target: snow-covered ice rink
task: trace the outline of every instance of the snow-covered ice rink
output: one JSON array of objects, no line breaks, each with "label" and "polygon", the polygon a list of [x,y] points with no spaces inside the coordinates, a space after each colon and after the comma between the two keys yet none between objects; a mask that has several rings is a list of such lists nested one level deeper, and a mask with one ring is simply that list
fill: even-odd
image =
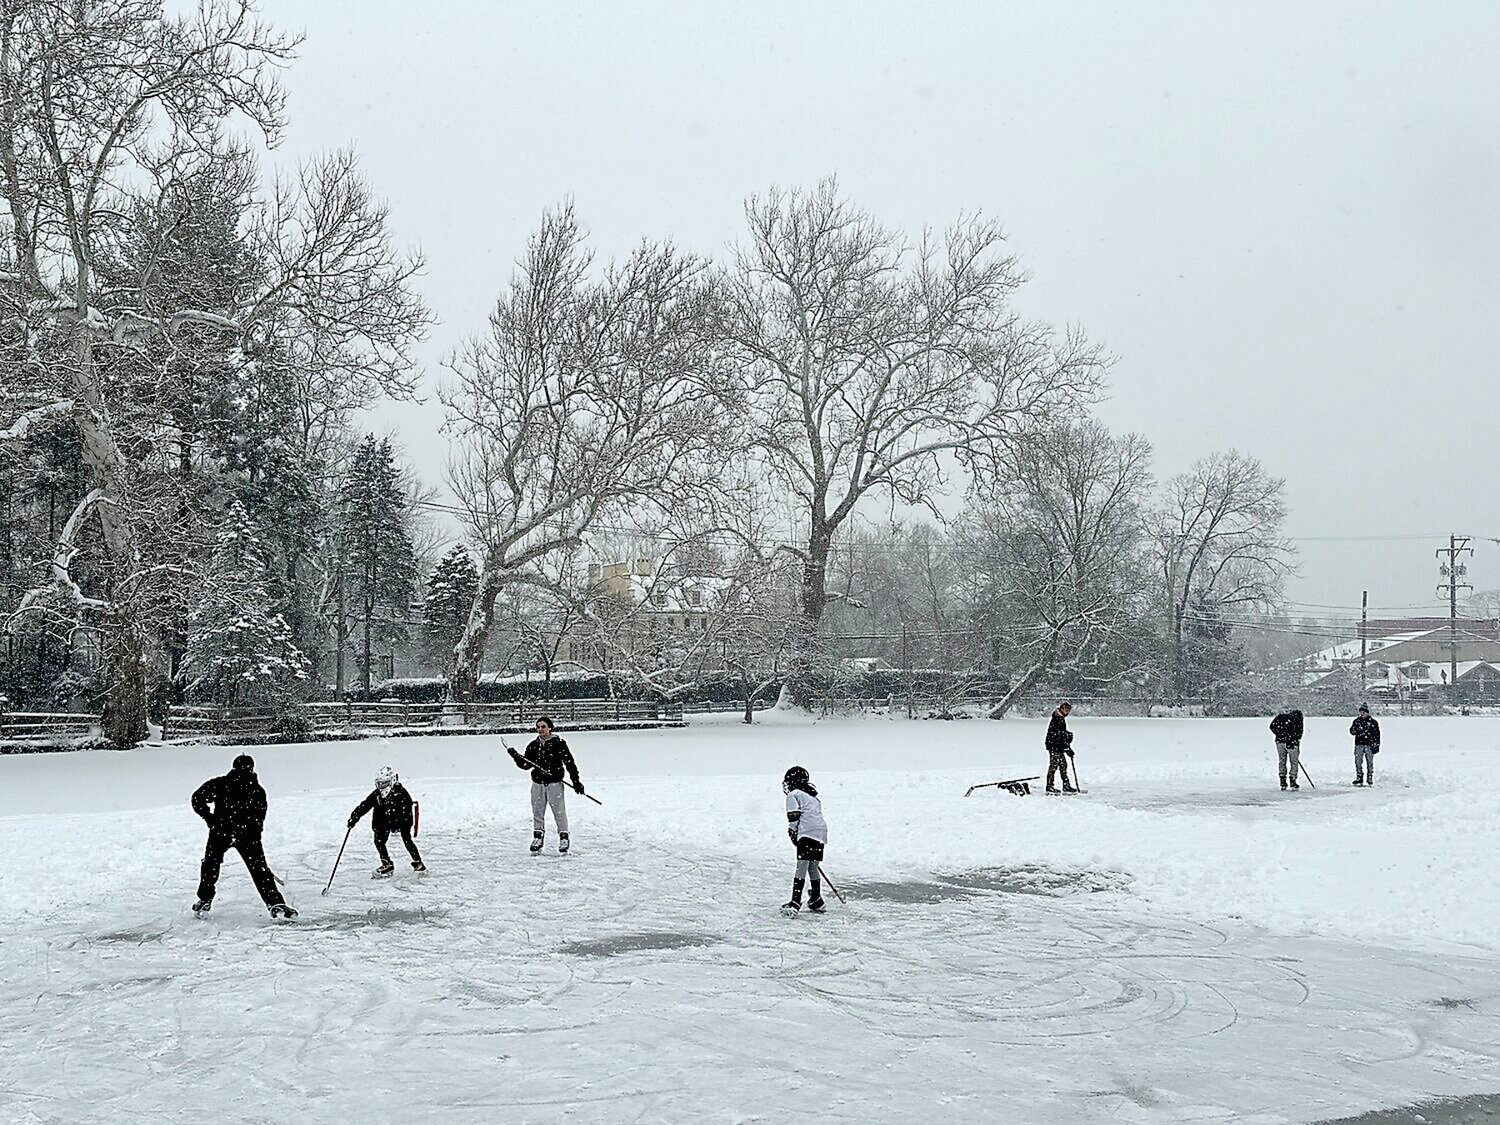
[{"label": "snow-covered ice rink", "polygon": [[[568,734],[587,786],[605,806],[570,797],[575,853],[530,858],[528,783],[491,738],[419,738],[250,749],[270,798],[265,850],[302,915],[294,925],[271,924],[234,852],[227,859],[212,917],[190,915],[205,830],[187,803],[200,781],[226,770],[237,748],[187,747],[0,757],[0,1122],[787,1121],[950,1121],[1307,1123],[1425,1100],[1500,1092],[1500,719],[1386,719],[1375,790],[1353,789],[1348,720],[1309,719],[1303,758],[1319,788],[1281,794],[1265,721],[1073,719],[1085,797],[1014,797],[970,783],[1041,772],[1043,721],[818,720],[776,713],[747,729],[727,716],[682,730]],[[826,868],[849,900],[822,916],[780,917],[793,867],[778,781],[791,763],[810,768],[831,826]],[[421,803],[420,845],[432,874],[413,876],[395,839],[396,878],[375,882],[368,819],[355,830],[331,894],[320,897],[352,807],[389,762]]]}]

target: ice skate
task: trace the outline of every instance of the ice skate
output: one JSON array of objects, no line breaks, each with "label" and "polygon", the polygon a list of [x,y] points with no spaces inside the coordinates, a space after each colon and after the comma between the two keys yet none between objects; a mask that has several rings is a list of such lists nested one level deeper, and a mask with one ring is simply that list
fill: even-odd
[{"label": "ice skate", "polygon": [[781,906],[781,912],[787,916],[794,916],[799,914],[801,909],[801,904],[799,900],[794,898]]},{"label": "ice skate", "polygon": [[822,896],[812,898],[808,903],[807,908],[809,912],[821,914],[825,912],[825,903]]},{"label": "ice skate", "polygon": [[192,910],[196,916],[201,917],[205,916],[211,910],[212,900],[204,899],[200,899],[194,903]]},{"label": "ice skate", "polygon": [[559,854],[568,854],[570,847],[570,839],[568,833],[560,833],[558,849]]},{"label": "ice skate", "polygon": [[297,917],[298,912],[288,904],[282,903],[270,907],[269,912],[272,919],[289,921]]},{"label": "ice skate", "polygon": [[419,860],[414,860],[411,865],[414,872],[418,874],[425,874],[427,870],[426,864]]},{"label": "ice skate", "polygon": [[544,833],[535,833],[529,849],[531,855],[535,856],[541,853],[544,841]]},{"label": "ice skate", "polygon": [[372,879],[378,879],[389,878],[395,870],[393,862],[385,861],[376,869],[372,873]]}]

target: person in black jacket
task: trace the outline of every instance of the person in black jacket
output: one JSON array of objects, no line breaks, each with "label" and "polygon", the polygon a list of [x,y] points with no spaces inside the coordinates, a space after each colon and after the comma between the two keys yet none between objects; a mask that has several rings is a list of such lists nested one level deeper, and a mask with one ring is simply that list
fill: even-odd
[{"label": "person in black jacket", "polygon": [[348,820],[348,827],[352,829],[366,812],[373,812],[372,823],[374,843],[382,865],[372,874],[376,878],[388,877],[394,872],[394,865],[387,851],[387,840],[392,830],[398,831],[411,858],[412,869],[419,873],[427,871],[412,837],[413,820],[413,801],[392,767],[384,766],[376,773],[375,788],[352,812]]},{"label": "person in black jacket", "polygon": [[536,722],[537,737],[528,744],[523,752],[506,747],[518,768],[531,769],[534,834],[530,849],[531,855],[539,854],[544,844],[546,808],[550,805],[559,835],[559,854],[567,854],[570,844],[563,782],[565,769],[570,778],[572,788],[581,795],[585,792],[575,761],[565,740],[554,734],[550,717],[543,716]]},{"label": "person in black jacket", "polygon": [[1046,793],[1058,793],[1054,783],[1054,775],[1060,772],[1062,781],[1062,793],[1073,793],[1078,791],[1069,781],[1068,760],[1073,754],[1071,747],[1073,734],[1067,729],[1066,720],[1071,712],[1071,704],[1063,700],[1052,714],[1045,740],[1049,761],[1046,777]]},{"label": "person in black jacket", "polygon": [[206,782],[192,794],[191,807],[209,826],[196,903],[192,909],[200,916],[210,910],[224,855],[231,847],[238,851],[272,917],[291,918],[298,913],[285,902],[265,858],[261,838],[267,807],[266,795],[255,774],[253,758],[243,753],[235,758],[230,772]]},{"label": "person in black jacket", "polygon": [[1282,790],[1299,788],[1298,780],[1300,767],[1300,744],[1304,731],[1304,721],[1302,711],[1294,708],[1277,714],[1269,725],[1276,742],[1280,785]]},{"label": "person in black jacket", "polygon": [[1373,756],[1380,750],[1380,728],[1377,720],[1372,717],[1366,704],[1361,704],[1356,717],[1350,727],[1350,733],[1354,738],[1355,778],[1353,784],[1359,786],[1374,784],[1374,769]]}]

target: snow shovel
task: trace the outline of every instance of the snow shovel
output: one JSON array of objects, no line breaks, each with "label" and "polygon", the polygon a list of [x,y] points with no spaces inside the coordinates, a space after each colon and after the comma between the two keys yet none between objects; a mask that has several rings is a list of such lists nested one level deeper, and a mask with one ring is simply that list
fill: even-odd
[{"label": "snow shovel", "polygon": [[970,795],[978,788],[995,787],[1009,790],[1017,795],[1025,795],[1029,793],[1028,783],[1033,780],[1041,780],[1041,775],[1031,777],[1012,779],[972,785],[966,790],[965,797]]},{"label": "snow shovel", "polygon": [[[575,789],[581,795],[602,807],[602,802],[588,793]],[[521,760],[524,764],[529,766],[534,769],[539,769],[540,767],[528,758],[522,756]],[[508,751],[512,749],[502,737],[502,744]]]},{"label": "snow shovel", "polygon": [[332,871],[327,886],[322,890],[321,895],[326,896],[330,889],[345,847],[352,831],[353,825],[350,825],[346,831],[346,835],[340,848]]}]

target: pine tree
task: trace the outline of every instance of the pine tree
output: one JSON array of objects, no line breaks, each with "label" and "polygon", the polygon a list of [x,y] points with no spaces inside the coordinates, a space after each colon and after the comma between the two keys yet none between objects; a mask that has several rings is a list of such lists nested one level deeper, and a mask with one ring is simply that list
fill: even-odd
[{"label": "pine tree", "polygon": [[362,624],[361,671],[363,693],[368,697],[371,685],[374,642],[399,643],[406,640],[406,615],[417,586],[417,562],[415,548],[408,529],[409,501],[391,443],[368,434],[359,444],[339,492],[336,517],[341,593]]},{"label": "pine tree", "polygon": [[230,704],[264,700],[278,702],[287,698],[293,685],[308,678],[308,661],[292,641],[291,632],[281,614],[267,611],[266,567],[262,547],[252,520],[243,505],[234,501],[227,510],[205,578],[204,590],[189,621],[189,639],[183,666],[191,693]]},{"label": "pine tree", "polygon": [[428,591],[423,603],[423,632],[425,648],[429,658],[441,667],[445,679],[450,677],[456,662],[455,648],[465,629],[478,585],[479,575],[472,556],[463,544],[455,544],[437,563],[428,581]]}]

